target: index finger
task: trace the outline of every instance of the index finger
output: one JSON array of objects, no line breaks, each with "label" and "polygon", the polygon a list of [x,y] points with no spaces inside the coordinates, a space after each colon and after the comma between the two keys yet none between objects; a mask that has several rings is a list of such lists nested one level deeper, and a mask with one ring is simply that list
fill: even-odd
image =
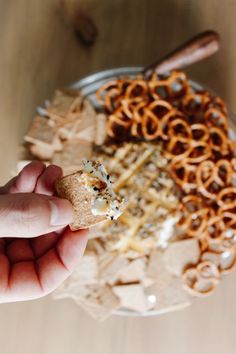
[{"label": "index finger", "polygon": [[49,165],[43,172],[39,177],[36,184],[34,191],[36,193],[47,195],[53,195],[55,190],[54,187],[55,181],[62,176],[62,170],[59,166],[53,165]]}]

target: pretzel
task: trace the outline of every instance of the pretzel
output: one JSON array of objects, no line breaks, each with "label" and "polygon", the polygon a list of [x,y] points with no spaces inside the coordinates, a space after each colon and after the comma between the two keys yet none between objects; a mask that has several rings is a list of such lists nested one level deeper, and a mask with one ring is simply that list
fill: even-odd
[{"label": "pretzel", "polygon": [[182,208],[186,209],[189,212],[191,213],[196,211],[200,208],[202,207],[203,203],[201,197],[194,195],[189,194],[189,195],[184,196],[182,199],[182,204],[181,202]]},{"label": "pretzel", "polygon": [[115,107],[116,109],[117,103],[116,105],[117,97],[118,95],[119,97],[119,90],[116,88],[112,88],[114,89],[109,90],[109,94],[106,95],[105,100],[105,105],[106,109],[110,112],[112,112]]},{"label": "pretzel", "polygon": [[205,110],[210,101],[210,96],[209,92],[205,91],[201,92],[199,92],[197,93],[193,92],[189,93],[183,98],[182,103],[182,108],[185,113],[189,115],[197,115]]},{"label": "pretzel", "polygon": [[152,102],[146,107],[144,109],[143,116],[141,122],[143,137],[148,140],[153,140],[157,138],[158,137],[162,136],[162,129],[161,122],[162,118],[169,114],[173,109],[171,105],[167,102],[162,100],[157,100],[153,102]]},{"label": "pretzel", "polygon": [[198,166],[196,172],[196,179],[199,191],[204,197],[215,200],[219,191],[220,187],[218,183],[217,184],[218,180],[216,180],[215,171],[215,166],[214,162],[210,160],[208,160],[201,162]]},{"label": "pretzel", "polygon": [[185,221],[186,233],[187,235],[191,237],[201,238],[206,235],[205,234],[206,229],[207,225],[207,216],[209,212],[209,210],[207,209],[201,209],[192,214],[189,214]]},{"label": "pretzel", "polygon": [[167,156],[171,158],[174,162],[184,159],[189,164],[194,164],[207,160],[210,156],[210,149],[208,143],[204,141],[197,141],[183,137],[179,136],[174,136],[168,143],[166,148],[167,152]]},{"label": "pretzel", "polygon": [[218,109],[213,107],[211,108],[210,108],[205,112],[204,117],[207,125],[210,126],[214,126],[218,128],[223,128],[224,132],[228,130],[228,125],[227,116]]},{"label": "pretzel", "polygon": [[224,210],[224,207],[222,211],[221,207],[218,212],[218,213],[221,217],[221,219],[224,224],[224,229],[231,228],[235,230],[236,230],[236,213],[231,211]]},{"label": "pretzel", "polygon": [[[171,123],[176,121],[177,119],[179,123],[180,121],[180,120],[187,123],[187,119],[185,115],[181,112],[174,108],[172,110],[163,117],[162,118],[161,122],[162,128],[162,138],[165,142],[165,140],[170,140],[173,134],[173,128],[171,132],[170,134],[170,129]],[[190,129],[186,128],[188,132],[190,131],[188,130]],[[184,123],[183,124],[184,126]]]},{"label": "pretzel", "polygon": [[182,72],[173,71],[169,76],[165,77],[163,77],[163,75],[156,76],[158,75],[154,74],[148,84],[149,84],[150,92],[154,100],[156,99],[163,98],[168,100],[169,101],[175,100],[177,98],[184,96],[188,88],[188,84],[186,74]]},{"label": "pretzel", "polygon": [[143,136],[146,140],[153,140],[157,138],[159,136],[161,136],[161,128],[160,121],[157,117],[151,110],[147,109],[145,109],[143,117],[141,124],[141,128]]},{"label": "pretzel", "polygon": [[144,100],[141,100],[143,101],[137,103],[133,110],[133,117],[132,115],[133,120],[131,128],[131,135],[135,137],[137,137],[142,134],[142,128],[141,130],[142,124],[142,122],[144,114],[145,108],[148,104],[148,101]]},{"label": "pretzel", "polygon": [[120,101],[121,109],[125,115],[126,116],[131,119],[133,118],[136,107],[141,103],[141,105],[143,105],[143,101],[142,98],[138,97],[132,99],[126,98],[125,98]]},{"label": "pretzel", "polygon": [[226,274],[232,271],[236,264],[236,251],[235,247],[231,247],[230,249],[226,249],[221,252],[218,253],[210,251],[203,252],[201,256],[201,260],[204,261],[209,261],[214,263],[217,267],[221,274]]},{"label": "pretzel", "polygon": [[179,227],[184,231],[185,237],[189,238],[193,237],[198,239],[200,248],[203,251],[208,248],[208,229],[209,225],[208,224],[208,218],[213,219],[213,214],[212,210],[208,207],[209,208],[204,208],[202,199],[198,196],[194,195],[186,195],[182,200],[180,204],[179,210],[180,210],[182,216],[179,221],[177,225]]},{"label": "pretzel", "polygon": [[180,160],[184,158],[187,160],[191,147],[191,143],[192,143],[190,140],[183,137],[173,136],[175,137],[172,137],[166,146],[166,150],[168,154],[168,158],[169,156],[175,162]]},{"label": "pretzel", "polygon": [[209,243],[212,241],[217,241],[218,243],[219,239],[221,241],[223,237],[222,231],[224,228],[224,224],[221,217],[219,215],[215,215],[208,220],[207,227],[207,236]]},{"label": "pretzel", "polygon": [[233,161],[231,164],[228,160],[224,159],[221,159],[216,162],[216,166],[217,182],[223,187],[227,186],[228,185],[232,182],[233,172]]},{"label": "pretzel", "polygon": [[[209,261],[202,261],[195,267],[190,267],[185,270],[182,276],[185,288],[189,292],[193,295],[202,297],[210,295],[214,290],[219,281],[220,273],[217,266],[213,262]],[[206,285],[205,289],[202,285]]]},{"label": "pretzel", "polygon": [[171,174],[177,184],[182,187],[184,191],[188,192],[194,189],[196,189],[197,185],[196,182],[196,167],[197,166],[186,163],[185,160],[174,160],[171,164]]},{"label": "pretzel", "polygon": [[179,136],[191,139],[192,134],[191,129],[192,127],[190,128],[187,122],[180,118],[176,118],[176,119],[171,121],[169,125],[169,132],[170,136]]},{"label": "pretzel", "polygon": [[228,152],[229,151],[228,138],[224,132],[220,128],[216,127],[211,127],[210,130],[210,135],[211,137],[210,142],[211,148],[215,151],[220,152],[221,155],[225,156]]},{"label": "pretzel", "polygon": [[194,163],[192,164],[199,163],[206,160],[210,157],[211,153],[210,148],[208,143],[204,141],[199,141],[191,140],[190,143],[190,149],[188,153],[187,160],[188,163]]},{"label": "pretzel", "polygon": [[218,198],[218,193],[222,188],[227,186],[231,182],[232,178],[232,167],[229,161],[224,159],[221,159],[215,163],[210,160],[203,161],[197,168],[196,177],[199,190],[205,197],[213,200]]},{"label": "pretzel", "polygon": [[218,96],[212,96],[211,99],[211,101],[209,105],[209,108],[215,108],[219,111],[225,115],[227,121],[228,112],[225,102]]},{"label": "pretzel", "polygon": [[112,81],[109,81],[101,86],[97,91],[96,93],[96,97],[100,104],[104,104],[104,97],[106,97],[107,96],[109,91],[115,89],[119,92],[118,88],[119,84],[120,83],[116,80]]},{"label": "pretzel", "polygon": [[202,206],[202,199],[199,197],[193,194],[191,194],[183,197],[183,198],[179,205],[179,209],[181,216],[181,217],[178,222],[178,226],[183,227],[185,227],[186,218],[188,218],[188,216],[198,211]]},{"label": "pretzel", "polygon": [[229,157],[233,159],[231,161],[233,165],[234,156],[236,155],[236,141],[228,139],[228,143],[229,153],[232,155]]},{"label": "pretzel", "polygon": [[159,119],[163,117],[167,113],[168,113],[173,110],[173,108],[171,104],[163,100],[157,100],[152,102],[151,102],[148,107],[148,109],[154,113]]},{"label": "pretzel", "polygon": [[196,124],[192,124],[191,127],[192,139],[196,140],[200,140],[206,142],[209,140],[209,130],[207,126],[203,124],[197,123]]},{"label": "pretzel", "polygon": [[116,130],[117,132],[117,128],[119,128],[123,129],[123,131],[127,132],[131,125],[131,120],[128,119],[123,116],[122,116],[121,112],[117,112],[117,113],[110,116],[110,118],[107,123],[107,133],[109,137],[113,137],[113,138],[117,135]]},{"label": "pretzel", "polygon": [[208,245],[206,249],[213,252],[218,254],[222,254],[223,252],[227,252],[233,249],[236,249],[235,233],[232,233],[232,237],[229,237],[227,234],[229,230],[225,230],[220,236],[220,237],[213,239],[207,239],[208,243]]},{"label": "pretzel", "polygon": [[232,209],[236,207],[236,187],[227,187],[220,191],[219,194],[218,204],[222,210],[227,210]]},{"label": "pretzel", "polygon": [[143,80],[133,80],[127,88],[126,88],[124,96],[126,98],[132,98],[136,97],[140,98],[145,96],[147,94],[148,88],[147,82]]}]

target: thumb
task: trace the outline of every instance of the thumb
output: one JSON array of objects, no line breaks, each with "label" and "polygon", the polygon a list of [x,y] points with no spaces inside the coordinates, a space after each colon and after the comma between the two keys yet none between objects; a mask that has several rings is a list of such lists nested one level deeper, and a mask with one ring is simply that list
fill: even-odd
[{"label": "thumb", "polygon": [[72,221],[73,215],[72,207],[69,201],[60,198],[38,194],[30,193],[19,193],[13,194],[0,195],[0,237],[34,237],[54,231],[64,227]]}]

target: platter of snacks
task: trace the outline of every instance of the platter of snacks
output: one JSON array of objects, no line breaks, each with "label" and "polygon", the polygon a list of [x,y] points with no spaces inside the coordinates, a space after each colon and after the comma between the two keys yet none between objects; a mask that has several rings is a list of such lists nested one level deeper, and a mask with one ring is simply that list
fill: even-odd
[{"label": "platter of snacks", "polygon": [[214,292],[224,275],[233,269],[236,259],[236,162],[235,151],[236,145],[232,136],[233,131],[226,106],[222,99],[190,79],[184,71],[174,70],[160,74],[155,72],[148,76],[143,76],[143,69],[138,67],[126,67],[109,70],[94,74],[73,84],[69,89],[55,91],[53,99],[37,109],[37,115],[24,139],[27,153],[20,163],[20,167],[33,157],[61,166],[66,176],[80,170],[82,158],[94,165],[99,161],[107,172],[106,178],[110,181],[119,200],[125,200],[125,208],[116,220],[112,218],[92,226],[90,230],[90,239],[85,254],[76,270],[53,295],[56,299],[71,298],[94,318],[102,321],[113,314],[138,315],[154,315],[182,308],[191,304],[195,297],[205,297]]}]

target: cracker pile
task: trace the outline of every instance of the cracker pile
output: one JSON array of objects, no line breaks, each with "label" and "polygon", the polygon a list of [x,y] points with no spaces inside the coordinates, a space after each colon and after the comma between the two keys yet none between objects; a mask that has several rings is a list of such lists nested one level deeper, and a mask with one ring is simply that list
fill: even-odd
[{"label": "cracker pile", "polygon": [[103,240],[97,238],[89,241],[85,256],[81,260],[76,272],[59,287],[54,293],[54,298],[58,299],[67,298],[71,298],[93,317],[97,320],[102,321],[112,315],[116,310],[123,309],[140,313],[144,313],[151,310],[156,310],[161,313],[191,305],[191,297],[183,288],[183,284],[180,276],[187,265],[196,263],[199,259],[200,253],[198,242],[193,239],[173,242],[167,249],[154,249],[148,254],[141,254],[132,250],[123,254],[117,251],[108,251],[105,239]]},{"label": "cracker pile", "polygon": [[[92,143],[97,140],[96,123],[97,119],[104,121],[105,114],[97,114],[89,100],[82,97],[78,91],[70,90],[61,91],[57,90],[51,102],[46,102],[46,108],[38,108],[38,114],[34,119],[32,124],[24,139],[27,149],[32,154],[27,156],[28,159],[33,156],[41,160],[46,161],[61,166],[65,174],[76,172],[82,166],[81,162],[83,158],[90,158],[92,153]],[[101,138],[99,132],[99,138]]]}]

